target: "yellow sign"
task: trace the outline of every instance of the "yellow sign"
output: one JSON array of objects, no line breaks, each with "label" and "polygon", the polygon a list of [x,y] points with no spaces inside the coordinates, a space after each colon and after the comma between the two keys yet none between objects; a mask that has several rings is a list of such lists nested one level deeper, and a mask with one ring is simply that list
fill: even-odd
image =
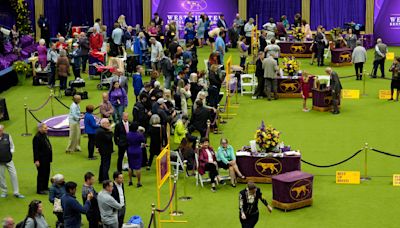
[{"label": "yellow sign", "polygon": [[[389,90],[379,90],[379,99],[383,100],[390,99],[391,97],[391,91]],[[394,94],[393,99],[396,99],[397,95],[397,94],[395,91]]]},{"label": "yellow sign", "polygon": [[400,174],[393,174],[393,186],[400,186]]},{"label": "yellow sign", "polygon": [[339,184],[360,184],[360,172],[358,171],[336,171],[336,183]]},{"label": "yellow sign", "polygon": [[342,92],[342,98],[347,99],[359,99],[360,97],[360,90],[353,90],[343,89]]},{"label": "yellow sign", "polygon": [[386,59],[389,60],[394,60],[394,55],[395,57],[394,52],[389,52],[387,53],[386,54]]},{"label": "yellow sign", "polygon": [[156,169],[157,183],[157,187],[160,188],[169,177],[171,175],[170,164],[170,149],[168,144],[160,153],[157,157],[156,160]]}]

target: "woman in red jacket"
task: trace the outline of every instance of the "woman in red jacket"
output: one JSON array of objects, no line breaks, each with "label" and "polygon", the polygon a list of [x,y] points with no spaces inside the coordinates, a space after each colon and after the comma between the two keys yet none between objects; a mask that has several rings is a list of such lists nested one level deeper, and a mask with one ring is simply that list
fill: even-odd
[{"label": "woman in red jacket", "polygon": [[210,146],[209,145],[209,139],[207,138],[202,138],[200,141],[201,145],[202,145],[199,151],[199,166],[198,171],[200,175],[204,175],[206,170],[207,171],[209,172],[209,176],[211,180],[211,190],[212,192],[216,192],[216,186],[215,188],[216,179],[218,175],[217,166],[216,156],[214,151],[212,147]]},{"label": "woman in red jacket", "polygon": [[103,45],[103,35],[99,32],[101,31],[97,31],[96,28],[93,28],[93,32],[90,36],[89,41],[90,49],[97,51],[100,51]]}]

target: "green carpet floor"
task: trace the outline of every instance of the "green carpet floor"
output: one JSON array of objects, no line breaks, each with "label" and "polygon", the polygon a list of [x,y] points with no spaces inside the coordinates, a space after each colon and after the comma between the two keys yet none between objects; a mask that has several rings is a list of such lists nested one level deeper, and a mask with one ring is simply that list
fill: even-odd
[{"label": "green carpet floor", "polygon": [[[385,151],[400,154],[399,123],[400,103],[378,100],[378,90],[390,88],[390,80],[373,79],[367,78],[366,83],[366,95],[357,100],[342,100],[341,115],[335,115],[313,111],[306,113],[302,112],[302,100],[294,98],[268,102],[267,100],[251,100],[250,96],[239,96],[239,108],[234,110],[238,115],[220,127],[224,135],[210,135],[212,145],[217,148],[220,136],[228,138],[235,149],[248,144],[262,120],[280,130],[285,143],[301,151],[303,159],[321,165],[331,164],[340,161],[356,152],[367,142],[371,147]],[[368,173],[373,180],[357,185],[335,185],[335,170],[358,170],[363,172],[363,154],[337,167],[321,169],[302,164],[302,170],[315,175],[313,196],[314,206],[285,213],[276,209],[270,215],[264,206],[260,206],[260,219],[257,227],[398,227],[396,219],[400,211],[399,188],[392,187],[392,174],[399,173],[400,162],[398,158],[390,157],[370,152],[368,159]],[[44,203],[44,214],[50,225],[54,227],[55,217],[52,213],[52,207],[45,196],[36,195],[36,171],[33,163],[32,148],[32,137],[19,136],[24,132],[24,102],[31,108],[39,107],[51,93],[46,86],[33,87],[28,79],[24,86],[16,86],[1,94],[6,100],[11,120],[2,123],[13,137],[16,148],[14,159],[18,173],[21,192],[28,198],[21,200],[10,197],[0,200],[0,218],[9,215],[13,216],[17,222],[23,219],[27,212],[29,202],[33,199],[41,199]],[[240,227],[238,216],[238,192],[245,187],[240,183],[236,189],[229,186],[219,186],[217,193],[212,193],[207,185],[203,188],[195,186],[195,178],[190,178],[187,183],[189,195],[193,197],[192,201],[179,203],[179,209],[186,213],[182,218],[189,222],[185,224],[163,224],[163,227]],[[91,171],[98,175],[99,160],[93,161],[87,160],[87,137],[82,137],[82,153],[64,154],[68,138],[60,137],[51,137],[54,152],[53,173],[63,173],[67,181],[74,181],[78,183],[80,193],[84,172]],[[141,215],[147,226],[151,211],[151,204],[156,202],[155,166],[149,171],[143,171],[143,188],[126,187],[127,207],[126,219],[134,215]],[[99,104],[101,100],[101,92],[95,88],[99,80],[86,80],[90,99],[81,102],[82,111],[87,104]],[[301,59],[301,68],[318,75],[324,74],[324,68],[309,65],[309,59]],[[345,89],[362,89],[362,83],[354,78],[346,78],[341,80]],[[258,184],[264,195],[271,202],[272,194],[271,184]],[[199,69],[204,68],[203,59],[208,58],[209,48],[199,49]],[[51,108],[49,104],[42,110],[35,113],[41,119],[52,116]],[[354,75],[353,67],[334,68],[342,76]],[[68,113],[67,109],[55,101],[53,104],[55,115]],[[237,50],[230,50],[226,56],[232,55],[234,64],[238,64],[239,59]],[[369,50],[366,71],[371,72],[373,52]],[[130,102],[127,110],[130,114],[133,106],[133,90],[130,86],[129,93]],[[29,131],[33,133],[36,123],[33,118],[28,116]],[[110,174],[116,167],[116,154],[113,154]],[[71,101],[71,97],[63,97],[62,101],[69,105]],[[168,196],[164,190],[163,205],[167,204]],[[389,48],[399,55],[400,48]],[[177,195],[182,196],[182,181]],[[11,187],[8,173],[6,173],[7,183]],[[83,215],[84,227],[89,225]],[[386,70],[392,62],[386,61]],[[97,184],[96,188],[99,192],[102,188]],[[311,108],[311,99],[307,103]],[[149,81],[148,76],[143,81]],[[164,220],[169,216],[163,215]]]}]

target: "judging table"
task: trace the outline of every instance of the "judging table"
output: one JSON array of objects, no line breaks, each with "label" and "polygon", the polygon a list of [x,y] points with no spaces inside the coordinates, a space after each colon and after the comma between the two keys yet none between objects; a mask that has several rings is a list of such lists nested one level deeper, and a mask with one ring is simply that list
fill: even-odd
[{"label": "judging table", "polygon": [[[331,90],[327,89],[322,90],[316,89],[312,89],[312,95],[313,105],[312,109],[318,111],[324,112],[329,111],[331,111],[333,107],[332,104],[332,94]],[[340,99],[339,101],[339,106],[340,104]]]},{"label": "judging table", "polygon": [[331,66],[349,66],[353,64],[351,62],[352,58],[352,49],[350,48],[334,48],[336,49],[331,49]]},{"label": "judging table", "polygon": [[282,41],[276,44],[281,47],[281,57],[286,57],[293,56],[297,58],[311,58],[312,54],[312,52],[310,49],[312,42],[310,41],[298,42]]},{"label": "judging table", "polygon": [[260,183],[272,183],[272,176],[293,171],[300,170],[301,164],[301,156],[287,156],[285,155],[282,157],[247,156],[237,155],[236,160],[238,166],[240,171],[247,178],[244,180],[238,179],[239,181],[246,182],[250,181]]},{"label": "judging table", "polygon": [[[301,90],[301,86],[299,77],[295,76],[283,76],[277,78],[277,87],[278,97],[281,98],[298,98],[302,97]],[[310,88],[313,88],[314,83],[314,79],[310,78],[308,83]]]}]

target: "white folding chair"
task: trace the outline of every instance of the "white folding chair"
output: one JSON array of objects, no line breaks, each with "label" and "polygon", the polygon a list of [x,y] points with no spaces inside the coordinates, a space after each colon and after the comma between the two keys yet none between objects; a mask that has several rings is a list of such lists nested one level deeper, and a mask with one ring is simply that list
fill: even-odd
[{"label": "white folding chair", "polygon": [[[256,79],[254,74],[242,74],[240,78],[241,85],[241,89],[240,92],[243,97],[243,94],[254,94],[254,91],[257,85]],[[244,91],[244,87],[250,87],[251,89],[247,91]]]},{"label": "white folding chair", "polygon": [[178,179],[179,177],[179,171],[184,172],[184,165],[180,155],[179,151],[172,151],[171,149],[170,154],[171,157],[176,157],[176,161],[172,161],[171,159],[170,163]]}]

